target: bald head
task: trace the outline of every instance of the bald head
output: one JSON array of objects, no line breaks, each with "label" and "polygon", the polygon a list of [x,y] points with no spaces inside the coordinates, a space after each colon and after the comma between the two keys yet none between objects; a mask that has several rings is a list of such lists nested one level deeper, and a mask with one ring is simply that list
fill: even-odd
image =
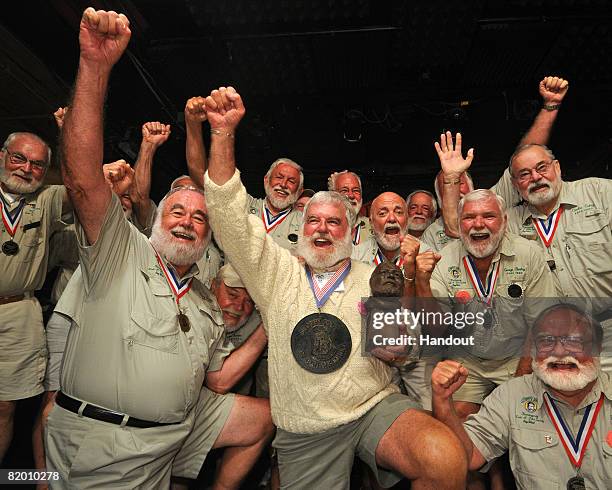
[{"label": "bald head", "polygon": [[407,205],[405,200],[397,194],[392,192],[384,192],[375,198],[372,203],[370,211],[370,219],[375,238],[378,243],[384,250],[393,251],[399,249],[401,235],[406,233],[407,225]]}]

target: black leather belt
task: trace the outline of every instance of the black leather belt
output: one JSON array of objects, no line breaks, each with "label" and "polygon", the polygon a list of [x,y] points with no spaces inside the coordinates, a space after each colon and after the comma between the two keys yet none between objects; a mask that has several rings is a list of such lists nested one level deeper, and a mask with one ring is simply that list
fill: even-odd
[{"label": "black leather belt", "polygon": [[[119,425],[123,422],[124,415],[119,413],[102,408],[88,403],[82,412],[83,416],[97,420]],[[62,392],[58,392],[55,401],[59,406],[67,410],[78,414],[82,402],[66,395]],[[140,428],[147,428],[170,425],[175,423],[162,423],[143,420],[133,417],[129,417],[125,425]]]}]

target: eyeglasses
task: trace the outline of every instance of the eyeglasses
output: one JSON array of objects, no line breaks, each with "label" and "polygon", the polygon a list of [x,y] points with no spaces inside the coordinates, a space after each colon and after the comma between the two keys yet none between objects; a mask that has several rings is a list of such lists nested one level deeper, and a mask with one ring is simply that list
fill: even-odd
[{"label": "eyeglasses", "polygon": [[48,167],[48,163],[44,161],[38,160],[33,160],[29,159],[21,153],[17,152],[12,152],[6,148],[2,149],[7,153],[12,164],[21,166],[25,165],[29,162],[33,168],[40,171],[44,171]]},{"label": "eyeglasses", "polygon": [[548,352],[553,351],[558,341],[560,342],[567,352],[578,353],[583,352],[585,345],[591,344],[591,341],[585,341],[582,337],[572,336],[556,336],[548,335],[546,336],[537,336],[535,342],[537,351],[542,352]]},{"label": "eyeglasses", "polygon": [[546,173],[552,164],[554,160],[539,163],[535,168],[531,169],[524,169],[519,172],[516,177],[517,181],[523,182],[528,181],[531,177],[534,170],[541,176]]}]

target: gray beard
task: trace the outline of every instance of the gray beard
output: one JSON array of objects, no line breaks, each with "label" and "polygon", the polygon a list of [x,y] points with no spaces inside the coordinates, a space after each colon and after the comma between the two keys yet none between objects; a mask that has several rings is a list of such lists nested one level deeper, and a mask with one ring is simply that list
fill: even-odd
[{"label": "gray beard", "polygon": [[273,188],[268,184],[264,182],[266,197],[271,205],[280,210],[283,210],[293,205],[297,200],[299,196],[295,193],[289,193],[287,197],[283,199],[279,199],[273,195]]},{"label": "gray beard", "polygon": [[14,194],[30,194],[36,192],[43,184],[42,178],[39,182],[34,179],[29,183],[20,181],[15,177],[8,174],[4,166],[0,166],[0,181],[5,187],[8,192]]},{"label": "gray beard", "polygon": [[174,237],[170,232],[162,227],[160,222],[156,221],[153,226],[151,234],[150,241],[156,251],[172,264],[180,266],[192,265],[202,258],[210,242],[212,232],[209,230],[208,236],[198,245],[196,241],[194,244],[184,243],[176,243]]},{"label": "gray beard", "polygon": [[[585,364],[579,363],[576,359],[571,356],[566,356],[560,359],[551,356],[538,363],[535,357],[532,361],[532,367],[533,373],[547,385],[559,391],[574,391],[582,389],[598,377],[600,370],[599,358],[593,358],[593,364]],[[552,360],[556,361],[569,360],[577,365],[580,371],[579,373],[566,373],[560,372],[556,373],[550,372],[545,366]]]},{"label": "gray beard", "polygon": [[343,240],[333,240],[333,250],[319,250],[315,247],[311,237],[304,237],[302,229],[298,237],[298,242],[296,252],[297,255],[303,257],[306,263],[313,269],[319,271],[325,270],[333,266],[342,260],[351,256],[352,251],[351,230],[349,230]]},{"label": "gray beard", "polygon": [[483,244],[479,246],[473,243],[469,236],[460,231],[460,239],[469,254],[476,258],[483,258],[488,257],[496,252],[506,231],[502,228],[496,235],[491,234],[486,244]]}]

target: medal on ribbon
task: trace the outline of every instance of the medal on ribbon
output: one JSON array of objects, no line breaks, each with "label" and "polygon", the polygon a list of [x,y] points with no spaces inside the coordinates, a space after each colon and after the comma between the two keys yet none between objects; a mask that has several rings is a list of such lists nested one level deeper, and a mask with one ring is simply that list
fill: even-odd
[{"label": "medal on ribbon", "polygon": [[[378,248],[373,260],[375,265],[378,265],[386,260],[386,259],[380,248]],[[403,260],[401,256],[401,255],[396,258],[394,262],[397,267],[401,267],[403,264]]]},{"label": "medal on ribbon", "polygon": [[598,401],[593,403],[586,408],[575,440],[560,411],[556,405],[553,399],[548,393],[544,393],[544,401],[549,417],[559,436],[572,465],[576,468],[578,475],[569,479],[567,483],[567,488],[574,490],[585,488],[584,478],[580,475],[579,470],[589,442],[591,438],[596,421],[604,400],[603,392]]},{"label": "medal on ribbon", "polygon": [[331,294],[337,289],[349,272],[351,268],[351,263],[350,259],[345,259],[344,263],[335,271],[323,280],[320,285],[319,281],[313,278],[313,274],[311,270],[308,266],[305,267],[306,275],[314,295],[317,308],[321,308],[325,303]]},{"label": "medal on ribbon", "polygon": [[467,255],[463,259],[464,266],[467,272],[471,282],[475,290],[479,297],[485,304],[490,305],[495,287],[499,274],[499,261],[495,262],[491,271],[487,277],[486,284],[483,285],[478,274],[477,269],[471,256]]},{"label": "medal on ribbon", "polygon": [[6,255],[10,256],[15,255],[19,252],[19,246],[13,239],[22,216],[25,203],[25,199],[20,199],[19,203],[12,211],[4,198],[0,193],[0,199],[2,203],[2,220],[5,228],[10,235],[11,239],[2,244],[2,252]]},{"label": "medal on ribbon", "polygon": [[267,233],[269,233],[281,223],[288,216],[292,209],[291,207],[284,210],[275,215],[273,215],[266,205],[264,200],[262,212],[262,220]]},{"label": "medal on ribbon", "polygon": [[157,252],[155,252],[157,260],[176,299],[177,306],[179,310],[177,317],[178,324],[183,332],[188,332],[191,328],[189,319],[185,313],[181,310],[179,300],[191,289],[193,276],[181,281],[177,278],[173,270],[167,267]]},{"label": "medal on ribbon", "polygon": [[557,210],[550,214],[550,216],[546,219],[532,218],[537,232],[545,247],[549,248],[552,242],[560,220],[564,208],[560,207]]}]

